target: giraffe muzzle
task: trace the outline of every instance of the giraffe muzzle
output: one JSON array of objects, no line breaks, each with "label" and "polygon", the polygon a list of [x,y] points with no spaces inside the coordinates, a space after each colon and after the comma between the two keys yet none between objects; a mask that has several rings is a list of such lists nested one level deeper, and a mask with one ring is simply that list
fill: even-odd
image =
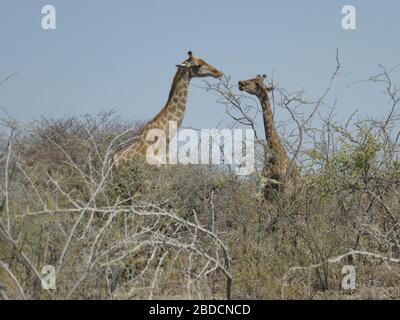
[{"label": "giraffe muzzle", "polygon": [[216,78],[220,78],[224,75],[223,72],[219,71],[218,70],[214,77]]}]

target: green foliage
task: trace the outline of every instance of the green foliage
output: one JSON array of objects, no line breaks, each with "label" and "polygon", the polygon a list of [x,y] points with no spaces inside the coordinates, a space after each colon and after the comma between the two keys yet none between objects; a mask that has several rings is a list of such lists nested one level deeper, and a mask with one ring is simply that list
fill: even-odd
[{"label": "green foliage", "polygon": [[[341,139],[342,143],[337,151],[333,154],[331,158],[324,161],[319,174],[308,177],[307,181],[307,185],[311,192],[317,192],[323,197],[328,197],[333,196],[337,192],[356,190],[362,188],[362,178],[367,171],[377,170],[376,166],[378,159],[378,154],[382,151],[382,147],[375,135],[371,132],[367,130],[361,130],[357,135],[355,142]],[[314,152],[313,159],[322,160]],[[383,168],[382,173],[388,169]]]},{"label": "green foliage", "polygon": [[[131,292],[135,284],[140,288],[150,288],[154,278],[146,275],[146,271],[156,272],[158,266],[157,262],[166,252],[167,244],[160,241],[155,250],[147,245],[145,235],[160,232],[164,237],[179,234],[179,241],[193,235],[187,230],[179,233],[171,221],[158,217],[147,219],[127,213],[126,208],[153,204],[190,222],[197,222],[206,230],[214,230],[229,250],[233,279],[233,297],[246,299],[307,298],[347,298],[349,293],[341,291],[341,266],[353,263],[357,268],[357,280],[360,288],[371,287],[370,291],[358,289],[355,293],[361,297],[373,297],[381,295],[382,285],[377,282],[372,285],[368,282],[372,274],[388,287],[395,286],[398,280],[379,259],[345,258],[336,263],[329,263],[329,258],[344,254],[351,248],[397,257],[398,229],[395,219],[400,216],[398,190],[400,171],[400,162],[392,148],[374,128],[362,126],[347,136],[338,132],[334,147],[327,150],[316,144],[307,154],[313,170],[303,170],[300,181],[291,194],[280,194],[275,204],[263,202],[257,197],[257,177],[239,178],[212,166],[172,166],[152,167],[138,161],[125,168],[110,171],[104,182],[102,173],[107,167],[104,155],[108,152],[110,143],[118,134],[103,117],[99,124],[82,122],[77,119],[36,124],[34,129],[22,132],[14,144],[21,168],[14,171],[10,186],[8,213],[4,208],[0,215],[3,226],[10,216],[12,235],[20,240],[14,245],[0,235],[0,260],[6,259],[16,277],[25,285],[27,297],[44,299],[65,298],[73,286],[86,271],[91,252],[101,249],[107,252],[96,260],[93,268],[84,278],[70,298],[90,299],[129,298],[147,298],[144,292]],[[166,256],[160,265],[159,284],[154,290],[154,298],[187,298],[187,278],[202,269],[197,259],[189,265],[190,255],[179,255],[179,249]],[[56,293],[44,292],[21,254],[28,256],[37,268],[47,264],[57,265],[72,231],[74,230],[59,273]],[[194,290],[199,298],[224,298],[226,279],[218,273],[202,278],[202,285]],[[0,281],[9,287],[8,294],[14,297],[20,297],[17,286],[0,267]],[[214,250],[210,237],[188,241],[187,246],[193,246],[202,240],[204,255]],[[105,208],[119,210],[106,229],[99,242],[95,242],[113,211],[101,210]],[[97,209],[89,212],[73,211],[77,203]],[[44,208],[48,211],[33,215],[28,213],[40,211]],[[95,189],[100,186],[100,191],[92,199]],[[390,265],[394,271],[399,272],[397,265]],[[131,279],[140,278],[140,286]]]}]

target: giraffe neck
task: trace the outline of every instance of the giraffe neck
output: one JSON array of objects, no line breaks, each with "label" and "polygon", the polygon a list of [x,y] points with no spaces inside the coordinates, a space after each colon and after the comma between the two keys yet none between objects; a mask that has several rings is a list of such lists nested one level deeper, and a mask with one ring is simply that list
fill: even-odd
[{"label": "giraffe neck", "polygon": [[[149,122],[144,126],[141,132],[131,144],[123,149],[116,152],[113,156],[113,161],[117,167],[121,164],[126,164],[136,157],[145,155],[147,148],[150,144],[146,139],[147,135],[151,129],[158,129],[163,131],[167,140],[167,145],[180,126],[183,119],[187,101],[189,83],[191,78],[188,70],[182,68],[178,68],[172,84],[167,102],[163,109]],[[177,125],[172,127],[172,131],[169,127],[169,121],[176,121]]]},{"label": "giraffe neck", "polygon": [[287,158],[286,150],[284,148],[281,140],[276,130],[274,122],[273,116],[267,91],[263,91],[259,98],[262,106],[263,114],[264,130],[265,130],[268,146],[272,153],[272,157],[280,159],[283,158]]},{"label": "giraffe neck", "polygon": [[174,135],[176,132],[176,130],[169,130],[169,121],[176,121],[177,125],[177,128],[179,128],[183,120],[187,102],[189,84],[190,78],[188,70],[179,67],[176,73],[172,84],[167,102],[163,109],[145,126],[145,130],[155,128],[163,130],[166,134],[167,137],[172,138],[170,134]]},{"label": "giraffe neck", "polygon": [[169,98],[166,105],[166,111],[168,120],[172,120],[176,121],[179,128],[183,120],[186,108],[188,95],[189,84],[190,80],[189,71],[185,69],[178,68],[171,87]]}]

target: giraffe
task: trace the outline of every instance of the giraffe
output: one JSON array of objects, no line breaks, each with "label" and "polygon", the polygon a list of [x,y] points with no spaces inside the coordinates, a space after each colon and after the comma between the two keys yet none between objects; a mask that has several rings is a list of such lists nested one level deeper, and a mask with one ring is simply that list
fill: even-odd
[{"label": "giraffe", "polygon": [[265,86],[264,82],[266,75],[261,76],[257,75],[256,77],[248,80],[238,82],[240,92],[241,91],[245,91],[250,94],[256,96],[260,101],[263,113],[263,117],[264,129],[267,141],[268,148],[270,152],[270,155],[265,163],[262,174],[265,182],[264,188],[264,198],[269,201],[273,200],[276,193],[296,180],[299,174],[297,168],[289,158],[281,139],[275,127],[275,126],[268,93],[274,88]]},{"label": "giraffe", "polygon": [[[166,148],[168,148],[169,142],[176,133],[182,122],[186,108],[189,85],[191,78],[211,77],[218,78],[222,77],[223,73],[201,59],[195,56],[189,51],[187,60],[177,65],[177,71],[174,77],[167,102],[161,111],[150,121],[146,124],[133,142],[125,148],[114,153],[113,158],[114,165],[118,168],[126,165],[138,158],[145,157],[147,149],[152,142],[145,140],[151,129],[159,129],[165,134],[166,140]],[[169,121],[175,121],[178,125],[174,128],[170,128]]]}]

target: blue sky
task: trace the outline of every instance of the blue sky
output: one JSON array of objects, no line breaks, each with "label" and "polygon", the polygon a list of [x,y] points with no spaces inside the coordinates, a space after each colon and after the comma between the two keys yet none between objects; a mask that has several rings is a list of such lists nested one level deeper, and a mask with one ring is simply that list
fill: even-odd
[{"label": "blue sky", "polygon": [[[400,63],[399,20],[400,2],[396,0],[330,1],[305,0],[261,1],[211,0],[187,1],[79,0],[0,0],[0,78],[14,72],[19,74],[0,87],[0,105],[18,120],[27,121],[45,115],[59,117],[67,115],[94,114],[103,110],[113,109],[130,119],[149,119],[164,106],[175,70],[175,64],[185,59],[188,50],[230,75],[235,81],[248,78],[259,73],[274,74],[275,80],[288,89],[295,90],[304,87],[314,98],[325,89],[335,65],[335,51],[339,47],[342,65],[341,75],[329,99],[338,98],[338,113],[344,117],[357,109],[364,115],[381,115],[389,106],[379,87],[368,85],[346,88],[352,81],[366,78],[379,71],[379,63],[391,68]],[[216,96],[193,85],[201,85],[201,80],[196,79],[192,82],[187,111],[183,125],[201,128],[215,127],[224,116],[224,109],[216,103]],[[348,3],[357,8],[357,31],[346,31],[341,28],[341,7]],[[41,7],[47,4],[55,5],[57,12],[57,30],[45,31],[41,28]],[[398,71],[393,77],[399,84],[400,76]]]}]

